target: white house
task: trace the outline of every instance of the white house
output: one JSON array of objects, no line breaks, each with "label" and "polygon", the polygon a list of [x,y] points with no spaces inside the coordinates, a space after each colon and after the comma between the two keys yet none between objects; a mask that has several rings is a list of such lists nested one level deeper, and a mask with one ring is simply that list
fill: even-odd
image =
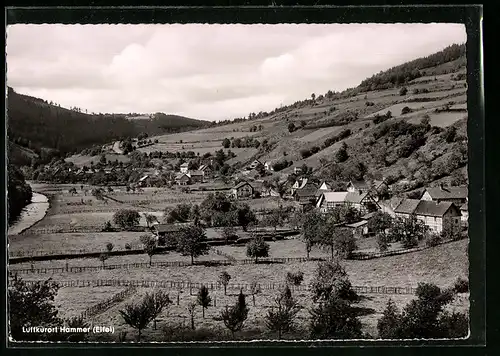
[{"label": "white house", "polygon": [[413,199],[405,199],[395,208],[395,213],[396,217],[400,217],[407,218],[413,215],[420,220],[434,232],[439,233],[443,230],[443,227],[446,222],[449,222],[459,229],[461,228],[461,213],[458,207],[454,203],[448,202],[444,202],[438,203],[434,201],[419,200]]},{"label": "white house", "polygon": [[461,222],[463,227],[468,227],[468,203],[465,203],[460,207],[460,211],[462,215],[461,218]]},{"label": "white house", "polygon": [[363,180],[351,180],[348,185],[347,190],[349,192],[353,192],[360,194],[362,194],[369,191],[370,190],[370,186]]},{"label": "white house", "polygon": [[438,203],[443,202],[453,202],[458,208],[464,204],[468,201],[468,186],[459,186],[445,187],[442,183],[439,187],[435,187],[427,188],[422,195],[421,200],[430,201],[434,201]]},{"label": "white house", "polygon": [[186,174],[188,173],[188,165],[189,167],[188,163],[184,163],[182,164],[181,164],[180,168],[180,172]]},{"label": "white house", "polygon": [[355,208],[361,212],[361,214],[366,214],[369,210],[370,204],[377,209],[380,208],[370,194],[366,193],[361,194],[354,192],[324,192],[320,197],[317,202],[316,207],[319,208],[322,213],[326,213],[330,209],[343,206],[351,206]]},{"label": "white house", "polygon": [[267,160],[264,164],[264,167],[266,171],[273,171],[272,164],[272,162],[268,161]]}]

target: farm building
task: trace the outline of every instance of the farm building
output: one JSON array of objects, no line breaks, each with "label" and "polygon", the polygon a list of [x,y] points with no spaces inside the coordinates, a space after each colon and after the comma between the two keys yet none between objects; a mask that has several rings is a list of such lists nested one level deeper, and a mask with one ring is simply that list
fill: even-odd
[{"label": "farm building", "polygon": [[389,188],[388,184],[384,181],[386,180],[378,181],[376,180],[371,183],[369,192],[370,192],[373,197],[378,201],[379,194],[383,192],[385,190],[386,192]]},{"label": "farm building", "polygon": [[213,175],[213,171],[211,167],[209,165],[203,164],[197,169],[202,172],[203,172],[204,179],[206,176],[207,178],[212,176]]},{"label": "farm building", "polygon": [[433,201],[437,203],[444,202],[451,202],[460,207],[468,201],[468,186],[463,186],[445,187],[442,183],[439,187],[427,188],[422,195],[421,200],[429,201]]},{"label": "farm building", "polygon": [[370,191],[370,186],[363,180],[351,180],[348,185],[347,188],[347,192],[352,192],[360,194],[366,193],[366,192]]},{"label": "farm building", "polygon": [[271,187],[263,187],[261,191],[261,196],[264,197],[280,197],[280,195],[278,191],[275,188]]},{"label": "farm building", "polygon": [[188,163],[184,163],[180,165],[180,171],[181,173],[185,173],[185,175],[188,171],[188,167],[189,167]]},{"label": "farm building", "polygon": [[204,180],[204,174],[202,171],[198,170],[194,171],[189,171],[187,174],[187,175],[190,179],[192,183],[202,183]]},{"label": "farm building", "polygon": [[179,185],[187,185],[191,183],[191,179],[187,174],[183,173],[177,173],[174,179],[175,179],[175,183]]},{"label": "farm building", "polygon": [[302,168],[300,167],[295,167],[294,170],[294,174],[301,174],[302,172]]},{"label": "farm building", "polygon": [[236,186],[231,189],[231,194],[234,198],[239,199],[245,199],[252,198],[254,193],[254,188],[248,182],[244,181],[240,182]]},{"label": "farm building", "polygon": [[301,202],[311,202],[311,204],[315,204],[316,200],[316,193],[318,189],[316,185],[313,183],[308,182],[303,186],[300,187],[300,189],[296,189],[294,192],[293,196],[296,201]]},{"label": "farm building", "polygon": [[274,170],[272,166],[272,162],[268,161],[267,160],[264,164],[264,169],[267,171],[272,171]]},{"label": "farm building", "polygon": [[463,227],[468,227],[468,203],[464,203],[460,208],[461,214],[461,222]]},{"label": "farm building", "polygon": [[164,245],[169,243],[175,241],[180,232],[182,227],[189,225],[190,224],[157,224],[153,226],[153,231],[158,241],[158,245]]},{"label": "farm building", "polygon": [[400,217],[407,218],[414,214],[416,218],[420,220],[433,231],[439,233],[443,230],[443,225],[448,221],[459,229],[461,226],[461,213],[459,208],[454,203],[448,202],[443,202],[439,203],[432,201],[409,199],[404,199],[397,207],[395,210],[396,217]]},{"label": "farm building", "polygon": [[368,228],[368,221],[366,220],[360,220],[360,221],[353,223],[344,225],[347,227],[351,229],[355,238],[365,237],[369,235],[370,232]]},{"label": "farm building", "polygon": [[299,189],[301,189],[307,184],[308,180],[307,178],[303,178],[296,181],[295,182],[292,186],[290,190],[290,194],[293,196],[295,191]]},{"label": "farm building", "polygon": [[320,209],[321,212],[326,213],[330,209],[337,207],[346,206],[351,206],[355,208],[361,212],[361,214],[365,214],[369,212],[371,208],[379,209],[380,207],[370,194],[366,193],[361,194],[354,192],[324,192],[320,197],[317,202],[316,207]]}]

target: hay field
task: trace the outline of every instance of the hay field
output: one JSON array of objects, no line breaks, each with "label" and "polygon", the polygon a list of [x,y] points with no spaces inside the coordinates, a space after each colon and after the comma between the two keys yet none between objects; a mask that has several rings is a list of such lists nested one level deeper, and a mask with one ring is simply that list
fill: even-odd
[{"label": "hay field", "polygon": [[[66,162],[71,162],[76,165],[74,166],[81,167],[85,166],[90,167],[92,161],[95,164],[100,161],[100,155],[94,156],[90,156],[78,154],[72,156],[65,159]],[[116,154],[107,153],[105,155],[107,160],[113,161],[117,160],[120,162],[126,163],[130,162],[130,158],[128,156]]]}]

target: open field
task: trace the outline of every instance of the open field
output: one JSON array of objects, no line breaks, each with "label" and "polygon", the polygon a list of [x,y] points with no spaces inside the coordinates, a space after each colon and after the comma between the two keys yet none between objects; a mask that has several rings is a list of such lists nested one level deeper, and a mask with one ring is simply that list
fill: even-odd
[{"label": "open field", "polygon": [[74,287],[60,288],[55,298],[54,303],[59,312],[59,316],[63,318],[70,318],[78,316],[89,307],[99,303],[109,298],[123,290],[125,287],[103,287],[92,287],[80,288]]},{"label": "open field", "polygon": [[[68,162],[74,163],[76,167],[81,167],[85,166],[90,167],[91,163],[97,164],[100,160],[101,155],[94,156],[90,156],[77,154],[65,159]],[[115,161],[126,163],[130,162],[130,158],[128,156],[116,154],[106,153],[106,160],[114,162]]]},{"label": "open field", "polygon": [[[430,119],[430,123],[432,126],[445,127],[449,126],[466,116],[467,114],[463,112],[446,112],[434,113],[432,112],[428,114]],[[415,118],[415,119],[408,120],[413,123],[418,123],[420,119]]]},{"label": "open field", "polygon": [[[458,277],[467,278],[468,274],[468,266],[466,250],[469,240],[461,240],[417,252],[368,260],[348,260],[342,262],[353,285],[385,286],[415,287],[421,282],[434,283],[441,287],[450,286]],[[304,283],[309,285],[318,262],[309,261],[301,263],[278,264],[260,264],[217,266],[210,267],[198,266],[159,268],[133,268],[128,270],[125,278],[123,269],[111,270],[101,270],[93,272],[70,273],[66,272],[49,275],[55,280],[68,280],[76,278],[86,280],[101,279],[110,280],[114,279],[190,281],[194,283],[216,283],[219,274],[225,270],[232,276],[231,283],[250,283],[255,280],[267,283],[283,283],[287,272],[300,270],[304,272]],[[150,259],[146,255],[117,256],[117,261],[112,261],[113,257],[106,261],[107,264],[120,263],[128,263],[122,259],[129,258],[136,262],[146,262]],[[176,253],[172,252],[161,257],[157,255],[153,256],[153,261],[161,261],[160,258],[175,260],[182,258]],[[35,268],[43,263],[47,267],[56,264],[64,266],[66,261],[44,261],[34,263]],[[28,274],[25,279],[43,279],[50,276],[47,274]],[[88,259],[88,265],[101,265],[97,259]],[[29,268],[30,264],[17,264],[11,268]],[[77,266],[80,260],[72,260],[68,262],[70,266]],[[215,259],[216,254],[212,254],[203,258]],[[321,253],[325,256],[326,252],[317,250],[314,254]],[[305,257],[305,251],[302,246],[302,253],[301,257]],[[295,248],[300,254],[300,245]]]}]

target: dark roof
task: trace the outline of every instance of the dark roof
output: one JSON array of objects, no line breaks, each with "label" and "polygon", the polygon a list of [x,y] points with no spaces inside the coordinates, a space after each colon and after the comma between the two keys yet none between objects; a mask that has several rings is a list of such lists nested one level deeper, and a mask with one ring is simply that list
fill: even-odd
[{"label": "dark roof", "polygon": [[454,207],[457,210],[455,205],[450,202],[443,202],[437,203],[433,201],[425,201],[423,200],[419,202],[414,214],[428,216],[442,217],[449,209]]},{"label": "dark roof", "polygon": [[409,214],[413,214],[415,211],[417,207],[420,202],[420,200],[414,199],[403,199],[399,205],[395,208],[394,212],[396,213]]},{"label": "dark roof", "polygon": [[156,224],[158,225],[154,225],[154,229],[158,232],[160,233],[171,232],[179,232],[184,225],[170,224]]},{"label": "dark roof", "polygon": [[444,199],[466,199],[468,196],[468,186],[456,186],[454,187],[437,187],[427,188],[426,190],[433,199],[443,200]]},{"label": "dark roof", "polygon": [[413,214],[427,216],[442,217],[450,208],[454,207],[458,211],[453,203],[449,202],[443,202],[437,203],[433,201],[429,201],[412,199],[404,199],[401,203],[395,210],[396,213]]},{"label": "dark roof", "polygon": [[307,197],[309,196],[314,197],[316,196],[317,188],[314,184],[307,184],[301,189],[297,189],[295,192],[296,195],[300,197]]},{"label": "dark roof", "polygon": [[356,189],[369,189],[369,185],[363,180],[351,180],[350,184],[351,183]]},{"label": "dark roof", "polygon": [[193,175],[196,176],[202,176],[204,175],[202,171],[198,170],[194,170],[196,171],[190,171],[189,173],[192,177]]},{"label": "dark roof", "polygon": [[184,177],[186,177],[189,181],[189,176],[188,176],[184,173],[177,173],[175,177],[176,180],[178,180]]},{"label": "dark roof", "polygon": [[369,194],[365,193],[359,194],[355,192],[348,192],[345,198],[346,203],[347,202],[356,203],[361,203],[361,201]]},{"label": "dark roof", "polygon": [[253,188],[248,182],[244,181],[241,182],[240,182],[232,189],[238,189],[246,185],[250,185],[250,188],[251,186],[253,190]]}]

